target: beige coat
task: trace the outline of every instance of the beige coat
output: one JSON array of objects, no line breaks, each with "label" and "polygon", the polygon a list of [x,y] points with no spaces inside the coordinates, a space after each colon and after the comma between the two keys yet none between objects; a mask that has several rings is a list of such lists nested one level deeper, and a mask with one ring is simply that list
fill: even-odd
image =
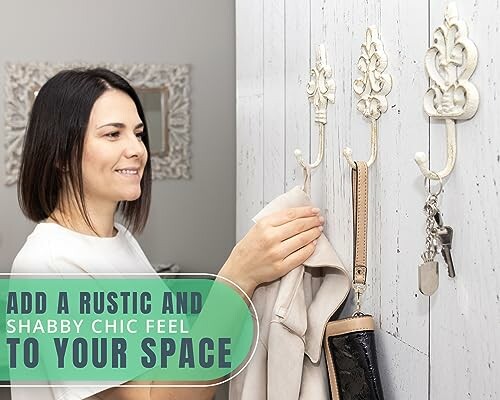
[{"label": "beige coat", "polygon": [[[255,305],[260,325],[260,335],[255,353],[248,366],[230,382],[230,400],[329,400],[327,372],[322,347],[324,329],[330,317],[339,307],[348,295],[350,284],[350,278],[335,251],[325,236],[321,234],[315,251],[306,262],[279,280],[257,288],[252,299]],[[254,222],[271,213],[285,208],[311,205],[311,199],[298,186],[272,201],[254,218]]]}]

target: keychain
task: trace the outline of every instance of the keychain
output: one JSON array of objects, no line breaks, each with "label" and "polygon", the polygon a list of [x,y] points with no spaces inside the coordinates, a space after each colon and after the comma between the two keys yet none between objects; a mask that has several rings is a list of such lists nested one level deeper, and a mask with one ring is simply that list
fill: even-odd
[{"label": "keychain", "polygon": [[[442,181],[439,180],[439,188],[436,193],[432,193],[430,189],[424,207],[424,211],[426,215],[426,239],[425,250],[421,256],[423,263],[419,265],[418,271],[419,277],[419,289],[422,294],[429,296],[435,293],[439,285],[439,263],[435,260],[436,254],[439,248],[448,268],[448,274],[450,278],[455,278],[455,271],[451,253],[451,247],[453,235],[453,229],[449,226],[444,226],[441,214],[438,205],[438,197],[442,191]],[[428,179],[426,177],[424,184],[427,188],[427,183]]]}]

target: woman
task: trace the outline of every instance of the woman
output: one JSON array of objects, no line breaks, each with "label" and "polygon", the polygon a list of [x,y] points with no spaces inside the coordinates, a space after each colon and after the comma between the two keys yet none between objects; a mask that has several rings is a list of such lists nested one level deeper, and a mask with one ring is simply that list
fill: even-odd
[{"label": "woman", "polygon": [[[110,272],[153,272],[152,268],[132,234],[142,232],[147,220],[151,197],[151,167],[148,135],[143,109],[133,88],[119,75],[104,69],[62,71],[51,78],[40,90],[34,103],[25,139],[18,188],[19,201],[23,213],[37,225],[14,261],[12,271],[37,273]],[[322,229],[323,220],[318,209],[304,207],[290,209],[270,215],[257,223],[234,248],[218,274],[238,284],[250,297],[258,285],[279,278],[306,260],[312,253]],[[98,398],[105,399],[211,399],[216,388],[134,388],[125,383],[118,387],[104,388],[12,388],[13,400],[37,399],[37,400]],[[126,227],[115,222],[117,211],[121,214]]]}]

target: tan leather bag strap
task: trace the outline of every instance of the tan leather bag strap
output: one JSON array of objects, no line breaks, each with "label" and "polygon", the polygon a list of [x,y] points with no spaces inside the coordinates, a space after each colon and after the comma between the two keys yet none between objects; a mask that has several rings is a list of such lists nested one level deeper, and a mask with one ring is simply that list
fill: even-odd
[{"label": "tan leather bag strap", "polygon": [[352,190],[353,212],[353,284],[358,284],[365,285],[367,272],[367,236],[368,214],[368,167],[366,162],[362,161],[355,161],[356,169],[352,169]]}]

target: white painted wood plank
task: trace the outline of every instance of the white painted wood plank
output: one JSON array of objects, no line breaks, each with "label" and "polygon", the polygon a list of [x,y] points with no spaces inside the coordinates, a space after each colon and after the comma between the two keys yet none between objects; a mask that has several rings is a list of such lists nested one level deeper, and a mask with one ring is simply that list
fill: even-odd
[{"label": "white painted wood plank", "polygon": [[[500,13],[498,2],[472,2],[461,0],[457,2],[459,16],[469,24],[471,38],[477,45],[479,57],[478,67],[471,80],[478,88],[480,95],[480,104],[478,112],[472,120],[460,122],[457,127],[457,164],[446,185],[442,200],[443,219],[454,228],[453,255],[457,275],[455,279],[448,278],[442,262],[440,288],[432,299],[431,318],[431,399],[451,398],[470,399],[496,399],[500,398],[500,309],[500,264],[498,254],[500,247],[500,138],[498,134],[500,123],[498,89],[498,82],[500,75],[500,48],[495,45],[500,39],[499,27]],[[445,149],[444,128],[441,124],[433,124],[431,134],[433,152],[431,161],[438,169],[443,166]],[[432,2],[431,13],[431,26],[432,30],[440,24],[444,16],[445,1]]]},{"label": "white painted wood plank", "polygon": [[[383,384],[384,398],[388,400],[423,400],[428,399],[427,392],[427,377],[422,376],[422,371],[427,371],[428,361],[428,356],[417,349],[410,353],[407,344],[384,331],[379,331],[377,337],[377,349],[379,361],[379,366]],[[435,399],[446,400],[450,400],[454,397],[445,397]]]},{"label": "white painted wood plank", "polygon": [[263,0],[252,1],[240,0],[236,0],[236,65],[237,89],[237,98],[242,97],[256,95],[262,95],[263,89]]},{"label": "white painted wood plank", "polygon": [[250,2],[241,0],[236,2],[236,38],[237,114],[237,151],[236,240],[240,240],[246,233],[252,224],[251,219],[263,206],[263,0],[258,0]]},{"label": "white painted wood plank", "polygon": [[285,8],[285,0],[265,0],[264,5],[264,41],[263,45],[264,55],[263,77],[264,97],[264,146],[263,150],[264,166],[263,184],[264,188],[264,204],[268,203],[276,197],[284,192],[285,188],[285,22],[284,18]]},{"label": "white painted wood plank", "polygon": [[310,149],[310,111],[306,91],[306,86],[309,79],[310,11],[309,1],[287,1],[285,5],[285,85],[285,126],[286,132],[285,155],[285,167],[286,191],[295,186],[303,184],[303,178],[302,169],[295,159],[294,152],[297,147],[301,150],[306,161],[309,159]]},{"label": "white painted wood plank", "polygon": [[398,2],[390,4],[382,3],[379,29],[389,60],[388,70],[393,78],[393,87],[388,96],[389,109],[380,119],[379,151],[377,165],[371,178],[375,186],[375,237],[379,238],[380,246],[376,253],[375,263],[380,267],[380,321],[382,330],[392,336],[395,340],[389,350],[398,360],[384,358],[383,362],[389,372],[383,386],[390,398],[403,398],[426,399],[428,395],[428,356],[429,326],[428,299],[418,292],[418,267],[425,240],[425,220],[422,208],[426,197],[419,171],[413,160],[415,151],[423,151],[427,148],[428,122],[422,111],[421,99],[427,84],[424,72],[423,59],[427,44],[428,10],[421,2]]},{"label": "white painted wood plank", "polygon": [[380,32],[389,60],[388,70],[393,78],[393,87],[388,96],[389,109],[380,119],[379,155],[372,179],[375,184],[376,201],[378,205],[376,213],[377,237],[381,238],[381,245],[376,263],[381,269],[381,285],[382,328],[395,337],[422,352],[427,353],[428,341],[428,299],[418,292],[418,267],[425,242],[425,217],[422,211],[426,196],[419,170],[413,160],[415,151],[426,151],[428,135],[428,120],[423,113],[421,100],[427,86],[423,63],[423,59],[427,46],[427,8],[412,2],[404,2],[395,6],[382,6]]}]

